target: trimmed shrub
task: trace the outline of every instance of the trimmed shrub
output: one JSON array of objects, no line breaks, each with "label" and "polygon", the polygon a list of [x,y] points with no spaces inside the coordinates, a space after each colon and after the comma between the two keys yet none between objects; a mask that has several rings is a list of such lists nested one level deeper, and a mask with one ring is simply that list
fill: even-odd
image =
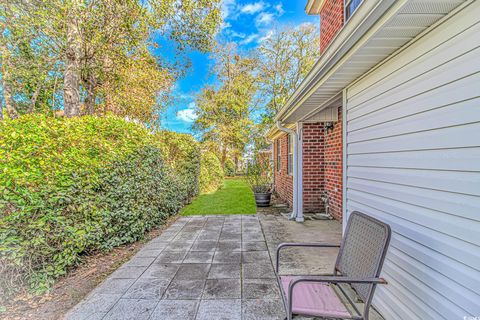
[{"label": "trimmed shrub", "polygon": [[182,187],[184,187],[189,200],[199,193],[200,157],[199,143],[190,135],[166,131],[162,131],[157,135],[166,161],[175,171],[179,176],[182,181]]},{"label": "trimmed shrub", "polygon": [[225,162],[225,167],[224,171],[226,176],[230,177],[234,177],[236,174],[236,167],[234,162],[229,158],[227,158]]},{"label": "trimmed shrub", "polygon": [[[172,133],[151,134],[144,127],[113,117],[96,117],[90,116],[68,119],[49,118],[41,115],[27,115],[16,120],[0,123],[0,285],[0,297],[23,285],[28,285],[32,291],[39,292],[48,289],[55,279],[79,261],[82,255],[97,250],[104,250],[142,238],[145,232],[179,210],[198,190],[199,161],[200,155],[197,142],[183,135],[179,136]],[[171,158],[164,161],[164,154]]]},{"label": "trimmed shrub", "polygon": [[222,185],[224,177],[224,173],[222,168],[221,163],[217,156],[213,152],[209,151],[203,152],[201,157],[200,176],[200,193],[209,193],[215,191]]}]

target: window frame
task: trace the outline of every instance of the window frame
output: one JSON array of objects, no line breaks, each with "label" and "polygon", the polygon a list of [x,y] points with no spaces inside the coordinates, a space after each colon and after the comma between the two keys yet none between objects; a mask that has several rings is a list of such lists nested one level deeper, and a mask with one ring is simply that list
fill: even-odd
[{"label": "window frame", "polygon": [[288,135],[287,144],[287,173],[288,175],[292,175],[293,173],[293,135],[291,134]]},{"label": "window frame", "polygon": [[348,17],[347,12],[348,6],[349,6],[357,0],[344,0],[344,24],[353,16],[358,9],[363,3],[365,1],[361,0],[350,14]]},{"label": "window frame", "polygon": [[281,170],[281,138],[277,139],[277,159],[276,168],[278,172]]}]

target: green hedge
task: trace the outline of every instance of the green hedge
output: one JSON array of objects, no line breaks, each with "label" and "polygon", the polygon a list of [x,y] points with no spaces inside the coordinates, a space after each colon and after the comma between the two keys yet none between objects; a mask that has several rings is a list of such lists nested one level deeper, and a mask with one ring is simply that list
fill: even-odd
[{"label": "green hedge", "polygon": [[32,290],[38,292],[46,290],[58,276],[65,274],[68,268],[76,264],[83,254],[102,249],[107,249],[142,238],[145,232],[176,212],[197,193],[200,155],[198,145],[192,137],[164,132],[152,134],[141,126],[113,117],[100,118],[91,116],[68,119],[50,118],[38,115],[27,115],[17,120],[0,123],[0,285],[0,297],[23,285],[29,285]]},{"label": "green hedge", "polygon": [[157,135],[165,158],[167,162],[175,171],[179,176],[182,181],[182,186],[190,199],[199,193],[200,155],[199,143],[190,135],[166,131],[162,131]]},{"label": "green hedge", "polygon": [[217,156],[213,152],[209,151],[202,152],[200,171],[200,193],[209,193],[215,191],[223,184],[224,174],[221,163]]},{"label": "green hedge", "polygon": [[236,167],[234,161],[229,158],[228,157],[225,163],[225,167],[224,171],[226,176],[230,177],[234,177],[236,174]]}]

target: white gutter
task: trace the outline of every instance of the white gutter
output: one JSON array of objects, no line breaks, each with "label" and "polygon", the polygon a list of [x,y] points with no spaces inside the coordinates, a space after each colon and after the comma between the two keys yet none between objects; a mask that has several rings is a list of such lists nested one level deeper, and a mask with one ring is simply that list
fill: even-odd
[{"label": "white gutter", "polygon": [[[301,134],[297,134],[294,130],[284,127],[277,120],[276,125],[279,130],[291,135],[294,137],[293,142],[293,204],[293,208],[290,220],[294,219],[298,222],[304,222],[303,210],[303,206],[302,167],[302,153],[302,147]],[[300,127],[301,130],[301,124],[297,124],[297,131]]]},{"label": "white gutter", "polygon": [[[314,88],[315,84],[319,83],[319,80],[327,74],[357,42],[370,28],[388,9],[393,4],[395,4],[395,0],[377,0],[363,3],[349,20],[336,35],[324,52],[315,63],[313,67],[274,118],[275,121],[285,120],[296,108],[300,107],[302,100],[310,96],[317,88]],[[402,4],[408,0],[401,0]]]}]

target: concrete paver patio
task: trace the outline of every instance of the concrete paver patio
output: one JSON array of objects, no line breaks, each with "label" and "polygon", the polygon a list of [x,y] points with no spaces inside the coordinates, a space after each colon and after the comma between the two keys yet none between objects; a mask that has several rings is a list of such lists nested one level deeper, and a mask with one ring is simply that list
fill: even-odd
[{"label": "concrete paver patio", "polygon": [[[283,319],[284,315],[278,286],[276,282],[272,263],[278,243],[289,241],[314,241],[339,243],[341,239],[341,225],[335,221],[308,221],[302,224],[288,221],[279,215],[252,215],[204,216],[181,217],[158,237],[150,242],[129,261],[117,270],[99,286],[82,302],[72,309],[65,318],[70,320],[101,319],[196,319],[200,320],[231,319]],[[286,273],[330,273],[337,253],[336,249],[327,249],[322,252],[305,250],[298,252],[286,251],[282,259],[282,271]]]}]

